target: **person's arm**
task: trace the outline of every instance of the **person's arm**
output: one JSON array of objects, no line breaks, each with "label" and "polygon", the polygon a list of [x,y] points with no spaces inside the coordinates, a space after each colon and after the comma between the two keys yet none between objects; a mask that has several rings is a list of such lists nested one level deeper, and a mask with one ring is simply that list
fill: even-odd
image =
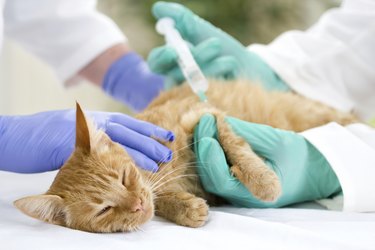
[{"label": "person's arm", "polygon": [[15,40],[29,51],[49,64],[55,71],[60,80],[64,82],[76,75],[78,72],[106,50],[117,44],[124,44],[127,40],[126,38],[113,21],[104,15],[96,11],[96,0],[67,0],[63,1],[51,0],[13,0],[6,2],[4,10],[4,27],[5,35]]},{"label": "person's arm", "polygon": [[135,110],[141,110],[164,89],[164,78],[149,71],[147,65],[142,58],[129,48],[126,38],[112,20],[95,10],[96,0],[67,0],[63,1],[53,0],[13,0],[6,2],[4,11],[5,15],[5,34],[19,43],[29,51],[49,64],[54,70],[61,81],[67,83],[72,83],[77,76],[82,77],[99,86],[107,93],[116,99],[128,105]]},{"label": "person's arm", "polygon": [[130,49],[127,44],[121,43],[113,46],[107,49],[95,58],[88,64],[77,73],[77,75],[86,79],[92,83],[98,86],[102,86],[105,76],[109,69],[112,64],[123,56],[130,52]]},{"label": "person's arm", "polygon": [[375,35],[375,2],[371,0],[345,0],[339,8],[331,9],[324,14],[315,25],[305,31],[289,31],[281,35],[268,45],[250,45],[249,50],[257,54],[270,65],[285,82],[294,90],[300,94],[322,102],[343,111],[352,111],[366,120],[374,117],[375,97],[375,72],[373,68],[375,61],[374,39]]}]

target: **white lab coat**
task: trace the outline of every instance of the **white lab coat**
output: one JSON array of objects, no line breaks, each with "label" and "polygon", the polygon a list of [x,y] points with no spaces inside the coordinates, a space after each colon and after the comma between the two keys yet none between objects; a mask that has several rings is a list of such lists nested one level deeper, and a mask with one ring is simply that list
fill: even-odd
[{"label": "white lab coat", "polygon": [[19,43],[30,52],[47,62],[54,70],[61,81],[64,82],[76,74],[81,69],[96,57],[107,49],[116,44],[126,42],[126,38],[113,21],[104,15],[96,11],[96,0],[0,0],[0,9],[4,15],[4,20],[0,15],[0,46],[3,39],[2,24],[4,21],[4,35]]},{"label": "white lab coat", "polygon": [[[293,90],[305,96],[322,102],[343,111],[352,111],[365,121],[375,117],[375,0],[347,0],[342,3],[341,7],[327,11],[316,24],[306,31],[292,31],[284,33],[268,45],[252,45],[248,48],[262,57]],[[311,129],[302,133],[328,160],[338,177],[342,186],[344,198],[343,209],[349,211],[375,211],[375,129],[365,125],[357,124],[343,127],[335,123],[331,123],[322,127]]]}]

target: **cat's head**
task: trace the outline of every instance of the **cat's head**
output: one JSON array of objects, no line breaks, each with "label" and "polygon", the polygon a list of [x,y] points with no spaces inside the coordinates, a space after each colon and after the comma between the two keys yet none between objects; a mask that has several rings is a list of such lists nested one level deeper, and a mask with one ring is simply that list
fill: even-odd
[{"label": "cat's head", "polygon": [[14,202],[15,206],[27,215],[47,222],[81,230],[93,232],[104,232],[131,231],[136,229],[142,224],[151,219],[154,213],[153,197],[151,189],[146,180],[142,178],[141,170],[137,168],[122,146],[112,141],[103,131],[97,130],[86,119],[77,103],[76,120],[76,147],[74,152],[58,173],[52,185],[46,194],[25,197]]}]

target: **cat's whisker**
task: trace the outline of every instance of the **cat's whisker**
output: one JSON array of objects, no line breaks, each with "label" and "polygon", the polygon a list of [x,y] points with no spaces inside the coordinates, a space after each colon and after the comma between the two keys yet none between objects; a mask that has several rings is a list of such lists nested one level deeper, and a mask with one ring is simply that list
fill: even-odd
[{"label": "cat's whisker", "polygon": [[153,192],[154,198],[158,198],[163,195],[169,192],[169,191],[164,190],[161,190]]},{"label": "cat's whisker", "polygon": [[154,180],[156,181],[152,183],[151,188],[154,189],[154,186],[158,184],[160,181],[164,179],[168,176],[174,173],[183,169],[191,167],[196,167],[194,166],[188,166],[188,164],[191,164],[187,162],[187,166],[182,165],[177,168],[171,170],[171,171],[166,173],[165,175],[161,176],[159,177],[161,178]]},{"label": "cat's whisker", "polygon": [[[163,173],[163,171],[167,171],[169,166],[182,156],[185,154],[180,154],[178,155],[171,160],[170,162],[166,163],[165,164],[161,170],[154,175],[154,176],[161,175],[159,174]],[[174,150],[174,154],[175,154],[179,151],[185,148],[186,148],[186,146],[184,147],[183,147],[175,151]],[[159,162],[158,165],[160,164]],[[190,145],[186,145],[188,146]]]},{"label": "cat's whisker", "polygon": [[[152,179],[153,176],[157,176],[158,174],[162,173],[164,169],[168,169],[169,164],[170,165],[182,156],[185,154],[179,154],[178,156],[173,158],[170,162],[166,163],[165,164],[161,170],[153,175],[152,176],[150,179]],[[196,143],[198,143],[201,139],[197,140],[199,141],[195,141],[184,146],[174,151],[173,154],[176,155],[176,153],[180,153],[178,152],[180,151],[195,144]],[[157,162],[157,166],[158,165],[162,164],[164,160],[169,156],[167,154],[166,156],[161,159],[161,160]],[[151,171],[155,170],[155,167],[151,170]],[[147,184],[149,184],[148,182]]]},{"label": "cat's whisker", "polygon": [[[152,177],[149,178],[152,178],[158,175],[162,174],[166,171],[171,170],[169,169],[174,169],[176,168],[171,168],[166,165],[164,165],[162,170],[150,176]],[[183,163],[186,164],[196,164],[200,162],[201,161],[190,161],[192,162]]]},{"label": "cat's whisker", "polygon": [[[197,141],[193,141],[193,142],[186,145],[174,151],[173,154],[175,154],[182,150],[195,144],[196,143],[197,143],[202,139],[202,138]],[[162,163],[163,163],[163,162],[168,156],[167,154],[166,156],[162,158],[163,159],[157,162],[158,165]]]},{"label": "cat's whisker", "polygon": [[175,169],[171,171],[166,173],[166,174],[157,179],[154,180],[156,181],[152,183],[151,186],[151,190],[155,190],[155,186],[159,183],[164,179],[170,175],[180,170],[181,169]]},{"label": "cat's whisker", "polygon": [[[188,175],[184,175],[180,176],[174,177],[170,179],[165,181],[166,182],[161,183],[156,187],[155,188],[157,189],[168,183],[172,181],[180,178],[190,176]],[[193,177],[194,176],[196,175],[189,175]]]},{"label": "cat's whisker", "polygon": [[169,196],[168,192],[161,192],[163,193],[156,195],[158,196],[153,199],[156,200],[157,200],[161,198],[168,197]]},{"label": "cat's whisker", "polygon": [[186,177],[198,177],[194,174],[185,174],[187,175],[183,175],[177,176],[167,180],[166,181],[159,184],[157,184],[159,185],[153,188],[157,189],[169,182],[179,178]]},{"label": "cat's whisker", "polygon": [[[171,171],[178,169],[182,169],[184,166],[189,167],[196,167],[197,163],[200,163],[197,161],[192,161],[194,162],[190,162],[182,164],[179,166],[175,168],[172,168]],[[161,174],[168,174],[168,171],[167,173],[163,173],[166,171],[171,169],[168,169],[163,172],[160,172],[158,176],[155,177],[155,175],[150,177],[150,182],[153,182],[157,180],[157,178],[161,177]],[[190,165],[192,166],[189,166]]]},{"label": "cat's whisker", "polygon": [[[160,197],[163,197],[160,195],[166,194],[164,193],[168,193],[168,191],[164,191],[162,190],[156,191],[154,187],[153,193],[154,195],[154,200],[156,200]],[[187,163],[180,166],[180,167],[184,168],[195,167],[195,165],[193,166],[184,166],[186,165],[199,163],[196,161],[193,162]],[[197,175],[193,175],[194,177],[198,177],[203,175],[195,174]],[[198,183],[196,183],[196,189],[199,188],[197,187]],[[154,185],[155,186],[157,183],[154,184]],[[169,174],[168,172],[167,174]]]},{"label": "cat's whisker", "polygon": [[[169,162],[165,164],[161,170],[162,171],[160,171],[153,175],[150,179],[154,176],[157,176],[161,174],[164,170],[164,169],[168,169],[169,165],[170,165],[182,156],[185,154],[183,153],[184,154],[180,154],[175,157]],[[178,149],[173,152],[174,155],[177,155],[175,154],[180,152],[178,151],[180,151],[195,144],[196,143],[197,143],[202,139],[198,139],[200,140],[191,143]],[[158,165],[162,163],[159,160]]]},{"label": "cat's whisker", "polygon": [[[175,157],[169,162],[164,165],[162,170],[168,168],[169,164],[170,165],[182,156],[184,156],[186,152],[181,153],[183,154],[176,154],[181,152],[180,151],[195,144],[196,143],[197,143],[202,139],[198,139],[200,140],[191,143],[178,149],[173,152],[174,155],[178,155]],[[161,164],[159,161],[158,165]]]},{"label": "cat's whisker", "polygon": [[[183,156],[185,152],[183,154],[179,154],[175,157],[169,162],[164,165],[162,169],[150,178],[151,179],[155,176],[156,176],[160,175],[163,171],[164,169],[168,169],[169,165],[170,165],[182,156]],[[184,146],[174,151],[173,154],[175,155],[181,151],[182,150],[195,144],[196,143],[197,143],[202,139],[197,140],[199,141],[195,141]],[[161,164],[161,161],[160,161],[156,164]],[[151,183],[151,180],[150,181]]]},{"label": "cat's whisker", "polygon": [[138,231],[145,233],[147,232],[140,227],[141,226],[136,226],[135,231],[139,232]]},{"label": "cat's whisker", "polygon": [[189,162],[191,163],[187,163],[183,164],[176,168],[166,173],[158,178],[154,179],[152,184],[150,188],[154,190],[156,185],[164,179],[174,173],[180,170],[191,168],[196,168],[196,163],[194,162]]},{"label": "cat's whisker", "polygon": [[160,175],[161,176],[164,172],[169,170],[169,168],[167,166],[170,164],[166,164],[168,165],[165,165],[163,169],[157,173],[153,175],[150,176],[149,181],[150,179],[149,183],[154,183],[152,182],[156,181],[157,177],[158,179]]},{"label": "cat's whisker", "polygon": [[176,160],[175,158],[174,160],[173,160],[169,163],[163,166],[163,167],[159,172],[149,175],[148,182],[148,184],[152,183],[167,171],[171,170],[170,169],[169,167],[168,169],[168,165],[172,163],[172,162]]},{"label": "cat's whisker", "polygon": [[185,177],[198,177],[194,174],[188,174],[182,175],[184,174],[180,175],[179,175],[173,178],[169,179],[162,183],[159,182],[161,181],[160,179],[157,183],[156,182],[152,188],[153,192],[153,194],[158,194],[158,191],[155,190],[171,180],[174,180],[178,178]]}]

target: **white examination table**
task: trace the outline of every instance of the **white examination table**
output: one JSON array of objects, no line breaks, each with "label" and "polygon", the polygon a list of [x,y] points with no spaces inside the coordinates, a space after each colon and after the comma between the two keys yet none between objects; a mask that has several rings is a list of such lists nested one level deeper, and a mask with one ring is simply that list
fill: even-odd
[{"label": "white examination table", "polygon": [[229,207],[211,208],[209,222],[203,227],[196,229],[181,227],[157,217],[142,227],[142,231],[127,233],[101,234],[87,233],[45,223],[35,220],[19,212],[11,203],[15,200],[24,196],[42,193],[46,191],[54,178],[56,172],[27,175],[8,173],[0,171],[0,250],[65,249],[93,250],[100,249],[116,250],[143,249],[156,249],[170,250],[185,249],[190,250],[205,249],[224,249],[229,250],[252,249],[256,250],[261,249],[299,249],[336,249],[340,250],[349,249],[370,249],[375,250],[375,213],[347,213],[324,210],[314,203],[305,204],[296,208],[270,209],[249,209]]}]

